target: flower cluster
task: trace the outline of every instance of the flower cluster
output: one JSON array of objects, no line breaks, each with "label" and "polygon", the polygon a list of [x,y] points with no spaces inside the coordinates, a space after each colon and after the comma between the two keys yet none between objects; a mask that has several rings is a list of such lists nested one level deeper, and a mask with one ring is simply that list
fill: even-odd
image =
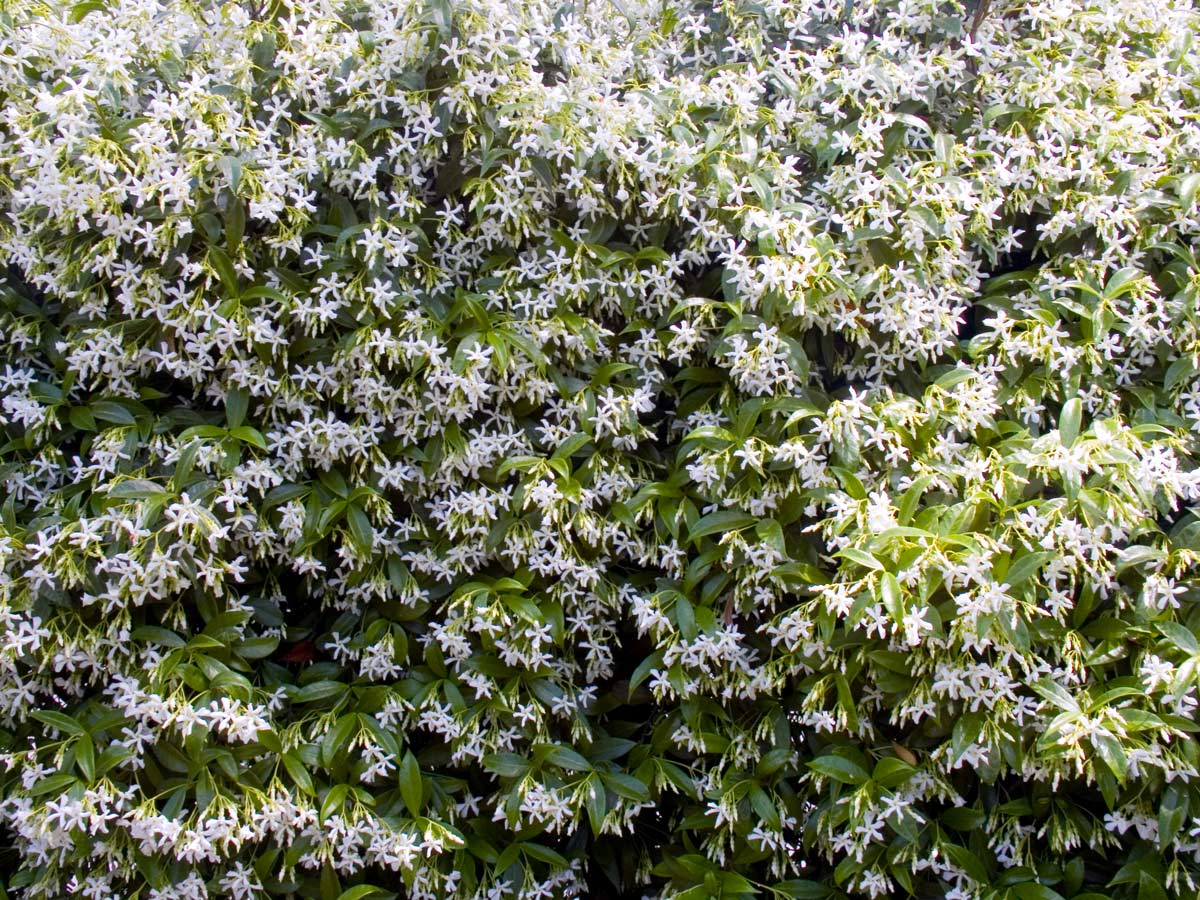
[{"label": "flower cluster", "polygon": [[38,898],[536,900],[579,897],[1195,898],[1200,880],[1200,124],[1200,13],[1184,0],[129,0],[0,2],[0,896]]}]

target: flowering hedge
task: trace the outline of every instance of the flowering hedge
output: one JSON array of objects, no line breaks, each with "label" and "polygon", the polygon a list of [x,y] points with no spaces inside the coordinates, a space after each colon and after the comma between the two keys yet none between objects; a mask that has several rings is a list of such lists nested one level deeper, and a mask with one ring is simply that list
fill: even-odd
[{"label": "flowering hedge", "polygon": [[1200,879],[1199,723],[1200,145],[1200,13],[1183,0],[716,0],[273,0],[257,4],[205,0],[0,3],[0,862],[9,896],[35,898],[689,898],[943,897],[1018,900],[1196,897]]}]

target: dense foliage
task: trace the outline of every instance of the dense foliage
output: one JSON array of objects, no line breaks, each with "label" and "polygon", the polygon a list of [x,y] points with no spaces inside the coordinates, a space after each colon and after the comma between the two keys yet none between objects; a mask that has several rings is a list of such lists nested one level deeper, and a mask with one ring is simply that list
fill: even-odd
[{"label": "dense foliage", "polygon": [[633,897],[1196,898],[1199,887],[1200,444],[1200,52],[1200,12],[1177,0],[716,0],[270,0],[93,0],[72,4],[10,0],[0,10],[0,860],[10,897],[104,900]]}]

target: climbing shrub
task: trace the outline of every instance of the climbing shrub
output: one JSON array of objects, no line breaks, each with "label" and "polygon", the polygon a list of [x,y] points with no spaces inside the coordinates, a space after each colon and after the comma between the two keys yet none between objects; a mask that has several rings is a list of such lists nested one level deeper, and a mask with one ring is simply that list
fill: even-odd
[{"label": "climbing shrub", "polygon": [[1200,870],[1198,769],[1200,316],[1199,13],[1177,0],[762,0],[519,0],[23,1],[0,3],[0,864],[9,897],[168,900],[279,898],[939,898],[1015,900],[1195,898]]}]

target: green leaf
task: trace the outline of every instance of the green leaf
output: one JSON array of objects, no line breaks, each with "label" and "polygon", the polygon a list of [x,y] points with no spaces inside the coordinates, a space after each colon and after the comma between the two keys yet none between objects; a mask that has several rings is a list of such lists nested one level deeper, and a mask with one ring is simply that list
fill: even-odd
[{"label": "green leaf", "polygon": [[400,767],[399,776],[399,782],[402,799],[410,812],[414,817],[421,815],[423,803],[424,785],[418,762],[412,752],[408,751],[405,755]]},{"label": "green leaf", "polygon": [[1018,587],[1031,577],[1041,568],[1055,557],[1054,553],[1045,551],[1024,554],[1011,564],[1004,578],[1004,583],[1011,587]]},{"label": "green leaf", "polygon": [[195,460],[201,446],[201,442],[197,440],[192,440],[185,443],[179,453],[174,472],[171,477],[170,490],[175,493],[179,493],[188,486],[194,471]]},{"label": "green leaf", "polygon": [[148,480],[131,478],[122,480],[108,488],[106,492],[109,497],[125,499],[147,499],[168,494],[166,489],[157,483]]},{"label": "green leaf", "polygon": [[187,428],[180,434],[179,439],[180,443],[184,443],[194,438],[210,440],[222,440],[228,433],[227,429],[212,425],[198,425]]},{"label": "green leaf", "polygon": [[504,872],[514,863],[515,863],[520,855],[521,845],[519,841],[509,841],[502,851],[498,855],[493,865],[493,870],[497,872]]},{"label": "green leaf", "polygon": [[598,776],[593,775],[586,780],[583,787],[584,803],[593,835],[599,836],[607,810],[607,792]]},{"label": "green leaf", "polygon": [[72,426],[82,431],[94,432],[98,430],[97,422],[92,411],[86,407],[71,407],[68,411],[68,420]]},{"label": "green leaf", "polygon": [[534,363],[540,370],[547,365],[547,360],[544,354],[536,344],[525,335],[510,331],[506,331],[505,336],[508,342],[520,349],[528,359]]},{"label": "green leaf", "polygon": [[943,812],[939,818],[940,822],[953,829],[964,832],[970,832],[979,828],[985,820],[985,815],[983,811],[974,807],[963,806],[961,807],[953,807]]},{"label": "green leaf", "polygon": [[907,783],[916,770],[913,766],[901,759],[894,757],[884,757],[877,762],[872,773],[872,780],[889,789],[893,789]]},{"label": "green leaf", "polygon": [[48,794],[61,794],[63,790],[78,783],[77,777],[70,773],[59,772],[38,780],[29,791],[30,796],[36,797]]},{"label": "green leaf", "polygon": [[1154,623],[1160,632],[1174,644],[1176,648],[1192,656],[1200,655],[1200,642],[1192,631],[1183,625],[1173,622],[1163,622]]},{"label": "green leaf", "polygon": [[85,735],[85,728],[74,719],[60,712],[48,710],[34,710],[30,714],[34,719],[52,727],[65,734],[78,735]]},{"label": "green leaf", "polygon": [[1131,267],[1124,267],[1113,274],[1106,283],[1103,294],[1105,300],[1112,301],[1135,289],[1137,285],[1145,276],[1141,270]]},{"label": "green leaf", "polygon": [[852,472],[848,469],[840,467],[831,467],[830,471],[834,473],[838,481],[846,492],[852,499],[859,500],[863,500],[867,499],[867,492],[860,479]]},{"label": "green leaf", "polygon": [[1079,433],[1082,415],[1082,403],[1078,397],[1073,397],[1063,404],[1059,419],[1059,432],[1062,445],[1068,448],[1072,446]]},{"label": "green leaf", "polygon": [[838,705],[846,717],[847,723],[846,727],[852,732],[857,730],[859,726],[858,718],[857,697],[851,686],[848,678],[840,672],[836,672],[834,676],[838,698]]},{"label": "green leaf", "polygon": [[759,820],[766,823],[771,829],[778,829],[780,825],[779,811],[772,799],[760,785],[751,783],[748,793],[752,808]]},{"label": "green leaf", "polygon": [[547,754],[546,760],[569,771],[591,771],[592,767],[586,758],[573,749],[562,745],[557,745]]},{"label": "green leaf", "polygon": [[238,294],[238,277],[232,261],[226,252],[218,247],[210,246],[208,250],[208,260],[209,264],[230,297],[236,298]]},{"label": "green leaf", "polygon": [[81,21],[91,12],[103,12],[107,10],[107,4],[101,0],[84,0],[71,6],[68,18],[70,22],[77,23]]},{"label": "green leaf", "polygon": [[698,629],[694,609],[690,601],[681,594],[677,594],[672,611],[678,628],[684,640],[690,642],[695,640],[698,634]]},{"label": "green leaf", "polygon": [[613,376],[629,371],[637,370],[635,366],[626,362],[611,362],[601,366],[596,370],[591,379],[591,384],[595,387],[607,385],[611,380]]},{"label": "green leaf", "polygon": [[719,426],[700,426],[688,433],[682,440],[683,445],[692,440],[717,440],[728,443],[738,443],[738,437],[726,429]]},{"label": "green leaf", "polygon": [[629,695],[631,696],[638,686],[646,680],[654,669],[661,665],[663,661],[663,651],[656,651],[641,661],[636,668],[630,678],[629,687]]},{"label": "green leaf", "polygon": [[280,302],[288,302],[289,296],[279,289],[261,285],[248,288],[240,294],[242,300],[265,299],[271,299]]},{"label": "green leaf", "polygon": [[1120,784],[1124,784],[1128,774],[1128,765],[1126,753],[1119,739],[1110,733],[1101,729],[1093,732],[1090,736],[1092,745],[1103,762]]},{"label": "green leaf", "polygon": [[805,879],[793,879],[772,885],[772,890],[795,900],[823,900],[831,895],[830,888],[816,881]]},{"label": "green leaf", "polygon": [[326,733],[321,744],[321,762],[328,770],[344,758],[351,742],[360,727],[356,714],[348,713],[341,716]]},{"label": "green leaf", "polygon": [[928,486],[932,480],[932,476],[925,475],[913,480],[904,492],[898,507],[897,520],[899,525],[904,526],[910,524],[918,504]]},{"label": "green leaf", "polygon": [[873,555],[867,552],[854,548],[846,548],[834,554],[866,568],[878,571],[884,571],[885,567],[882,562]]},{"label": "green leaf", "polygon": [[244,659],[253,660],[265,658],[271,655],[279,645],[279,638],[275,636],[267,636],[247,639],[238,642],[235,647],[237,654]]},{"label": "green leaf", "polygon": [[225,217],[225,230],[226,246],[230,252],[235,252],[241,244],[245,232],[246,216],[245,207],[241,199],[234,197],[230,201]]},{"label": "green leaf", "polygon": [[990,877],[987,869],[981,860],[976,854],[964,847],[958,845],[941,843],[941,845],[954,864],[966,872],[969,877],[982,887],[990,884]]},{"label": "green leaf", "polygon": [[117,425],[136,425],[136,419],[130,410],[122,404],[112,401],[99,400],[91,404],[91,412],[95,419]]},{"label": "green leaf", "polygon": [[560,443],[553,453],[552,458],[568,458],[592,441],[591,436],[583,433],[575,433]]},{"label": "green leaf", "polygon": [[629,739],[605,736],[595,738],[589,748],[588,753],[590,759],[594,761],[611,761],[622,757],[638,746],[637,742]]},{"label": "green leaf", "polygon": [[976,744],[983,731],[986,721],[982,714],[976,712],[959,716],[955,722],[952,731],[950,754],[951,759],[957,761],[968,749]]},{"label": "green leaf", "polygon": [[530,769],[530,762],[525,758],[513,753],[498,753],[486,756],[483,760],[484,767],[495,774],[505,777],[521,777]]},{"label": "green leaf", "polygon": [[310,796],[315,796],[314,784],[307,768],[302,761],[295,756],[293,752],[287,752],[280,757],[287,772],[296,786],[304,793]]},{"label": "green leaf", "polygon": [[226,420],[229,428],[233,430],[244,423],[249,404],[249,391],[244,388],[236,388],[228,391],[226,395]]},{"label": "green leaf", "polygon": [[688,531],[689,539],[694,542],[713,533],[732,531],[747,527],[754,524],[758,520],[754,516],[734,510],[721,510],[699,518]]},{"label": "green leaf", "polygon": [[896,623],[901,623],[904,617],[904,606],[901,587],[895,575],[890,572],[884,572],[880,579],[880,594],[884,607]]},{"label": "green leaf", "polygon": [[232,156],[227,155],[220,158],[217,162],[217,169],[224,175],[231,193],[236,194],[240,183],[242,172],[242,166],[240,160]]},{"label": "green leaf", "polygon": [[263,499],[263,509],[269,509],[284,504],[292,500],[306,496],[311,490],[311,486],[306,484],[282,484],[268,491]]},{"label": "green leaf", "polygon": [[523,852],[531,858],[563,869],[569,865],[567,859],[553,849],[541,844],[533,842],[522,842],[521,847]]},{"label": "green leaf", "polygon": [[510,472],[515,470],[524,471],[530,470],[543,463],[542,458],[535,456],[516,456],[505,459],[497,468],[496,474],[498,478],[502,477]]},{"label": "green leaf", "polygon": [[603,777],[605,784],[621,797],[641,803],[648,802],[650,798],[649,788],[639,779],[624,773],[605,773]]},{"label": "green leaf", "polygon": [[319,812],[319,821],[324,822],[331,815],[335,812],[341,809],[349,792],[349,786],[346,784],[338,784],[331,787],[321,805]]},{"label": "green leaf", "polygon": [[363,900],[368,897],[389,898],[393,898],[397,896],[395,892],[380,887],[364,884],[360,884],[347,889],[338,896],[337,900]]},{"label": "green leaf", "polygon": [[840,756],[830,754],[822,756],[808,762],[808,768],[821,775],[842,783],[858,786],[863,784],[869,780],[869,773],[858,764]]},{"label": "green leaf", "polygon": [[156,625],[140,625],[129,634],[136,641],[144,641],[148,643],[160,644],[164,647],[186,647],[188,641],[168,629],[160,628]]},{"label": "green leaf", "polygon": [[264,437],[260,431],[251,427],[243,425],[243,426],[234,427],[230,429],[230,435],[243,443],[248,444],[264,451],[268,451],[268,446]]},{"label": "green leaf", "polygon": [[1046,676],[1031,686],[1040,695],[1062,710],[1075,713],[1081,712],[1078,702],[1064,687]]},{"label": "green leaf", "polygon": [[786,585],[814,585],[828,583],[828,577],[817,567],[803,563],[790,562],[776,567],[772,572],[772,577],[778,579]]},{"label": "green leaf", "polygon": [[1200,185],[1200,173],[1192,172],[1180,177],[1178,186],[1179,190],[1180,205],[1183,210],[1190,212]]},{"label": "green leaf", "polygon": [[725,871],[720,877],[721,897],[752,894],[757,895],[759,892],[752,882],[742,875],[736,872]]},{"label": "green leaf", "polygon": [[1162,878],[1144,871],[1139,874],[1137,900],[1170,900],[1164,887]]},{"label": "green leaf", "polygon": [[777,551],[782,556],[786,558],[788,554],[785,537],[780,523],[774,519],[759,519],[755,525],[755,533],[763,543]]},{"label": "green leaf", "polygon": [[348,686],[344,683],[331,680],[318,680],[303,686],[287,688],[289,699],[294,703],[310,703],[330,698],[341,694],[348,690]]},{"label": "green leaf", "polygon": [[350,504],[347,508],[347,519],[349,526],[351,538],[357,550],[364,556],[370,555],[374,544],[374,532],[372,523],[366,512],[357,504]]},{"label": "green leaf", "polygon": [[1189,814],[1189,796],[1181,790],[1179,785],[1172,783],[1166,789],[1159,800],[1158,824],[1159,828],[1158,845],[1160,851],[1164,851],[1173,844]]},{"label": "green leaf", "polygon": [[943,132],[938,132],[934,137],[934,143],[935,159],[942,164],[949,166],[953,163],[953,150],[955,143],[954,136]]},{"label": "green leaf", "polygon": [[75,760],[84,778],[91,782],[95,776],[95,752],[93,740],[90,735],[85,733],[79,736],[74,744]]},{"label": "green leaf", "polygon": [[1026,107],[1012,104],[1001,103],[991,105],[984,111],[983,118],[983,123],[985,127],[989,125],[996,119],[1006,115],[1019,116],[1029,111]]},{"label": "green leaf", "polygon": [[756,767],[756,773],[760,776],[770,776],[787,764],[792,755],[792,751],[785,747],[777,747],[764,754]]}]

